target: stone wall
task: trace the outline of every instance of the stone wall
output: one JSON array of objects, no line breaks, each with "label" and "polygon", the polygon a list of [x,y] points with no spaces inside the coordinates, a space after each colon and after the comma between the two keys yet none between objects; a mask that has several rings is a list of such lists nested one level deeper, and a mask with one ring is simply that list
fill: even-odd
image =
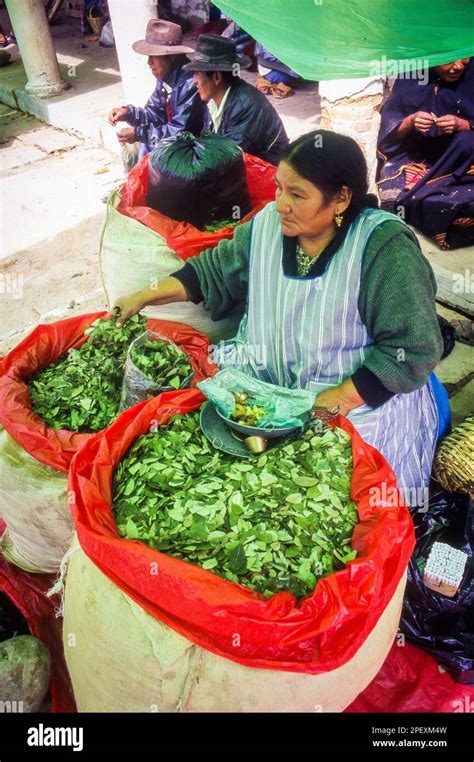
[{"label": "stone wall", "polygon": [[321,100],[321,128],[331,130],[349,135],[356,140],[364,151],[368,165],[369,177],[369,191],[374,192],[376,188],[375,179],[377,163],[376,154],[377,139],[380,125],[380,116],[379,112],[384,98],[385,78],[361,78],[346,80],[323,81],[319,85],[319,92]]}]

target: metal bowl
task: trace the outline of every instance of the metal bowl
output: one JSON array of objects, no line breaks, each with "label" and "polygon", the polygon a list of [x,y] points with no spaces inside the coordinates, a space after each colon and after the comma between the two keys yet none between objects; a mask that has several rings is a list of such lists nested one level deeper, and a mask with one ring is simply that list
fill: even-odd
[{"label": "metal bowl", "polygon": [[[273,439],[281,437],[285,437],[296,433],[302,431],[302,427],[296,426],[281,428],[263,428],[253,427],[241,424],[228,418],[219,412],[216,407],[216,411],[219,417],[224,421],[227,426],[246,437],[250,437],[254,436],[261,437],[265,439]],[[302,423],[304,424],[306,420],[302,419]]]}]

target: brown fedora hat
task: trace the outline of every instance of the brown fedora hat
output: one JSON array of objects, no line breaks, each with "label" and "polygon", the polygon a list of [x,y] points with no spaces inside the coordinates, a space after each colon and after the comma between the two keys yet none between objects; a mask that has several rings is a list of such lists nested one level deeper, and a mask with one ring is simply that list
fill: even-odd
[{"label": "brown fedora hat", "polygon": [[189,54],[195,52],[192,48],[182,45],[182,30],[180,26],[174,23],[157,19],[150,19],[147,24],[145,39],[137,41],[132,45],[133,50],[138,53],[145,55],[171,55],[185,53]]}]

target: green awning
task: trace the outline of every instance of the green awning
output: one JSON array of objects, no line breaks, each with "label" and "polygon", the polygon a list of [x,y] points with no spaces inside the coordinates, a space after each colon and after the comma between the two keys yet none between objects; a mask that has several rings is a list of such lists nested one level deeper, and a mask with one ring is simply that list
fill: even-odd
[{"label": "green awning", "polygon": [[379,73],[390,76],[445,63],[474,55],[474,0],[214,0],[214,4],[272,53],[306,79],[325,80],[375,76]]}]

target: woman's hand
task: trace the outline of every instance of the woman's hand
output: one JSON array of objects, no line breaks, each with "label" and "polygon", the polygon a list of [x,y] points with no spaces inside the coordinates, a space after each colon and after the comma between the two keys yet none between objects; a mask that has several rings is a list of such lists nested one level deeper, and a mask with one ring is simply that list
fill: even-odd
[{"label": "woman's hand", "polygon": [[114,305],[114,309],[117,308],[120,310],[120,315],[117,321],[117,325],[121,326],[129,319],[140,311],[145,306],[144,297],[144,291],[139,291],[132,294],[118,298]]},{"label": "woman's hand", "polygon": [[413,113],[412,117],[413,128],[417,131],[423,133],[428,132],[435,123],[437,124],[430,113],[421,111]]},{"label": "woman's hand", "polygon": [[352,410],[366,403],[358,393],[351,379],[347,379],[339,385],[327,390],[322,391],[317,395],[314,403],[314,407],[321,407],[325,408],[331,412],[337,412],[343,415],[347,415]]},{"label": "woman's hand", "polygon": [[108,117],[109,124],[114,126],[120,121],[124,121],[124,120],[128,113],[128,109],[125,107],[116,107],[111,110]]},{"label": "woman's hand", "polygon": [[468,121],[457,116],[453,115],[445,115],[438,118],[436,122],[436,126],[445,134],[451,134],[455,132],[462,131],[470,129],[470,125]]},{"label": "woman's hand", "polygon": [[120,309],[121,315],[117,322],[119,326],[123,325],[128,319],[145,307],[149,305],[159,305],[190,300],[191,296],[185,287],[178,278],[170,276],[150,287],[118,299],[114,306]]},{"label": "woman's hand", "polygon": [[435,122],[432,115],[427,112],[419,111],[405,117],[398,126],[393,135],[397,138],[403,138],[415,130],[422,133],[427,133]]}]

